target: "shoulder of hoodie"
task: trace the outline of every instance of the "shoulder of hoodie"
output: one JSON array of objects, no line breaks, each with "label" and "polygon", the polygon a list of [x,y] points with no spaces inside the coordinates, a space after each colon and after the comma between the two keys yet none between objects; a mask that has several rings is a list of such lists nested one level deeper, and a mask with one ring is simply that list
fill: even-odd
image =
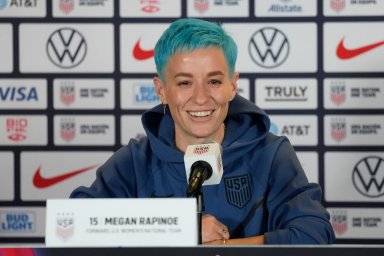
[{"label": "shoulder of hoodie", "polygon": [[147,157],[149,153],[150,149],[149,141],[148,140],[147,136],[144,136],[137,139],[135,138],[131,138],[127,145],[125,145],[120,148],[115,152],[111,158],[112,159],[116,161],[125,161],[128,159],[132,159],[134,154],[135,158],[140,156],[145,157]]}]

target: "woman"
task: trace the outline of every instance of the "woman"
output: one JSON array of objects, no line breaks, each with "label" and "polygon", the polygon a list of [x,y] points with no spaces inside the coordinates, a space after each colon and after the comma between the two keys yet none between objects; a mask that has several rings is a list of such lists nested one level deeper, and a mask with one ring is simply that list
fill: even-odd
[{"label": "woman", "polygon": [[100,198],[186,197],[187,178],[185,173],[183,155],[188,145],[200,144],[207,139],[219,142],[223,150],[223,178],[220,185],[203,186],[205,210],[202,220],[202,243],[217,244],[324,244],[333,243],[334,235],[329,220],[329,215],[321,204],[321,189],[317,184],[309,183],[292,147],[287,138],[275,136],[269,133],[270,122],[268,116],[251,102],[236,94],[239,73],[235,72],[237,48],[232,38],[217,24],[197,19],[180,19],[171,24],[158,41],[155,48],[155,59],[158,75],[154,79],[154,85],[162,104],[151,109],[143,114],[142,121],[147,136],[138,140],[132,139],[127,146],[120,149],[98,170],[96,180],[89,188],[81,187],[72,192],[71,197],[81,197]]}]

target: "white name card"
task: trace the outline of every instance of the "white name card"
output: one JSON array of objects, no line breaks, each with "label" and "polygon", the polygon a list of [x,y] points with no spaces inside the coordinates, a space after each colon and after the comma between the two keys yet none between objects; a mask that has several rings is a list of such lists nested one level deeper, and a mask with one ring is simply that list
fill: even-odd
[{"label": "white name card", "polygon": [[195,246],[198,244],[197,227],[197,207],[196,199],[192,198],[161,198],[151,199],[48,199],[46,208],[46,235],[45,239],[47,247],[101,247],[134,246],[138,247],[145,246]]}]

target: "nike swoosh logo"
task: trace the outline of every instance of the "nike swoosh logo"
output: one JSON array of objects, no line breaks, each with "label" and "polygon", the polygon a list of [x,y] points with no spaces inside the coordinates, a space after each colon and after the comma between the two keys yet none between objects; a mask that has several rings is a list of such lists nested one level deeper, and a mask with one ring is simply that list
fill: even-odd
[{"label": "nike swoosh logo", "polygon": [[342,59],[350,59],[365,53],[378,47],[382,45],[384,45],[384,41],[383,41],[368,45],[353,49],[349,49],[345,48],[344,43],[344,37],[339,43],[337,47],[336,53],[339,58]]},{"label": "nike swoosh logo", "polygon": [[72,171],[61,175],[48,178],[41,176],[41,166],[39,166],[37,170],[35,172],[33,179],[33,183],[35,187],[40,188],[46,188],[61,182],[70,178],[77,175],[92,169],[96,168],[99,164],[95,165],[94,165],[77,170]]},{"label": "nike swoosh logo", "polygon": [[133,50],[133,54],[134,58],[138,59],[139,60],[145,60],[153,57],[154,55],[154,50],[146,50],[142,49],[140,45],[140,40],[142,39],[139,39],[136,43]]}]

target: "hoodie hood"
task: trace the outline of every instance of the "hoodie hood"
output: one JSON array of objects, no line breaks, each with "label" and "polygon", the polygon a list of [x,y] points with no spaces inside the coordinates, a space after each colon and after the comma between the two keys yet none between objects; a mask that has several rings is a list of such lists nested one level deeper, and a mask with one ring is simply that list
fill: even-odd
[{"label": "hoodie hood", "polygon": [[[251,102],[238,95],[230,103],[226,121],[225,119],[226,130],[222,146],[223,152],[232,159],[225,158],[225,160],[231,160],[237,157],[238,152],[244,153],[250,150],[269,134],[270,120],[264,111]],[[145,112],[142,116],[142,123],[148,137],[153,152],[160,160],[168,162],[183,162],[184,154],[176,149],[174,141],[174,122],[167,107],[166,114],[161,104]]]}]

